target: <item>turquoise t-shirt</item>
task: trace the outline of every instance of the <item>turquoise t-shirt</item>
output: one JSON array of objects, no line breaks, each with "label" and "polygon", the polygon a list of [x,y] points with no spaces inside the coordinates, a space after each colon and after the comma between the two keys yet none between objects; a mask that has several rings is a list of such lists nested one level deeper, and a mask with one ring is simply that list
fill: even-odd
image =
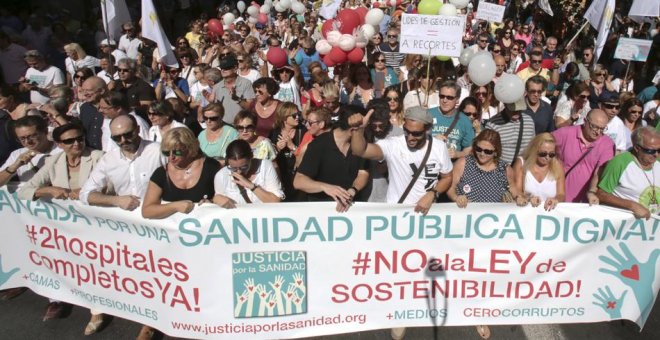
[{"label": "turquoise t-shirt", "polygon": [[453,147],[456,151],[460,151],[471,146],[475,136],[472,124],[466,115],[455,110],[453,114],[448,117],[443,115],[440,111],[438,107],[429,109],[429,112],[433,119],[432,135],[435,136],[444,134],[452,123],[454,119],[455,115],[459,115],[458,121],[454,128],[451,132],[447,139],[447,148]]}]

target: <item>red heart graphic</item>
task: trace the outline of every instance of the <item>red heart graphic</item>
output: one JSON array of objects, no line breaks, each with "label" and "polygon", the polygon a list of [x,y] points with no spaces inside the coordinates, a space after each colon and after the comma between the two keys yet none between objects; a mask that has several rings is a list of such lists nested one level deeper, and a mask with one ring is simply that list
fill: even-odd
[{"label": "red heart graphic", "polygon": [[296,303],[299,303],[300,301],[300,299],[296,299]]},{"label": "red heart graphic", "polygon": [[292,293],[287,293],[287,296],[290,297],[292,296]]},{"label": "red heart graphic", "polygon": [[262,292],[261,297],[265,297],[266,295],[267,294],[263,293]]},{"label": "red heart graphic", "polygon": [[296,281],[298,285],[301,285],[302,281],[300,280],[298,280]]},{"label": "red heart graphic", "polygon": [[248,288],[251,292],[254,288],[253,286],[249,286]]},{"label": "red heart graphic", "polygon": [[272,307],[274,304],[274,302],[270,302],[269,305]]},{"label": "red heart graphic", "polygon": [[279,284],[275,284],[275,287],[278,288],[281,286]]},{"label": "red heart graphic", "polygon": [[240,300],[243,301],[244,299],[244,297],[240,297]]},{"label": "red heart graphic", "polygon": [[628,278],[632,280],[639,281],[639,268],[637,264],[635,264],[629,269],[622,270],[620,273],[622,276]]}]

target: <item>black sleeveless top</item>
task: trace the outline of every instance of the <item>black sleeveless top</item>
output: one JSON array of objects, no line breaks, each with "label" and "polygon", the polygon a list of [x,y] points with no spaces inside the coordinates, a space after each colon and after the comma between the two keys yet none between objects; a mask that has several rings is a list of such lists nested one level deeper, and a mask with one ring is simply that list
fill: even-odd
[{"label": "black sleeveless top", "polygon": [[171,202],[185,200],[189,200],[194,202],[198,202],[205,198],[211,200],[215,194],[214,185],[214,179],[215,175],[221,168],[220,164],[215,160],[211,158],[205,157],[199,180],[191,189],[183,189],[176,187],[167,175],[165,166],[156,169],[152,175],[150,180],[162,189],[162,193],[161,200]]}]

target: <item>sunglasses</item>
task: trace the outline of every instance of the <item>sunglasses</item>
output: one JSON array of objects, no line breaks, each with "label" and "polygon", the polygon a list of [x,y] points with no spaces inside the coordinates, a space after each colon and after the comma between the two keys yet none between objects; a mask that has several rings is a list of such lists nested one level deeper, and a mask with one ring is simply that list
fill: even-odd
[{"label": "sunglasses", "polygon": [[474,111],[476,112],[464,112],[466,111],[463,112],[466,116],[471,117],[476,117],[474,118],[478,117],[478,112]]},{"label": "sunglasses", "polygon": [[117,72],[121,73],[125,72],[129,73],[127,72],[131,72],[131,70],[126,68],[117,68]]},{"label": "sunglasses", "polygon": [[388,38],[396,38],[399,36],[395,35],[387,35]]},{"label": "sunglasses", "polygon": [[203,116],[203,119],[206,121],[214,121],[214,122],[219,120],[220,118],[220,116]]},{"label": "sunglasses", "polygon": [[288,116],[297,120],[300,118],[301,114],[297,112],[298,113],[294,113],[290,115]]},{"label": "sunglasses", "polygon": [[85,142],[85,137],[81,135],[82,136],[72,137],[74,138],[63,139],[59,142],[66,145],[71,145],[75,143],[76,142],[78,142],[78,144],[81,144]]},{"label": "sunglasses", "polygon": [[543,158],[547,157],[551,158],[555,158],[556,154],[557,153],[551,152],[538,152],[537,155],[538,157]]},{"label": "sunglasses", "polygon": [[389,96],[387,97],[388,101],[395,102],[399,100],[399,97],[398,96],[394,97],[389,97]]},{"label": "sunglasses", "polygon": [[619,109],[620,106],[617,104],[610,104],[604,103],[606,104],[603,104],[606,109]]},{"label": "sunglasses", "polygon": [[237,131],[242,132],[247,132],[254,131],[255,127],[255,125],[251,124],[247,125],[236,125],[235,127]]},{"label": "sunglasses", "polygon": [[502,51],[500,49],[496,50],[493,50],[493,53],[496,53],[498,54]]},{"label": "sunglasses", "polygon": [[321,122],[319,121],[313,121],[307,120],[306,122],[305,120],[305,125],[311,126],[315,124]]},{"label": "sunglasses", "polygon": [[237,59],[237,63],[238,62],[240,63],[244,61],[244,59]]},{"label": "sunglasses", "polygon": [[642,112],[643,111],[631,110],[627,113],[632,114],[641,114]]},{"label": "sunglasses", "polygon": [[156,112],[150,111],[146,114],[148,114],[148,116],[163,116],[164,114],[160,112]]},{"label": "sunglasses", "polygon": [[162,150],[161,152],[164,157],[168,157],[172,156],[179,157],[183,156],[184,153],[183,150],[175,149],[173,150]]},{"label": "sunglasses", "polygon": [[74,75],[75,80],[76,79],[80,79],[84,78],[84,75],[81,75],[78,74]]},{"label": "sunglasses", "polygon": [[456,96],[444,95],[440,94],[439,97],[439,99],[443,100],[446,99],[452,101],[450,100],[455,100],[456,98]]},{"label": "sunglasses", "polygon": [[385,62],[385,59],[379,59],[377,60],[375,61],[377,62]]},{"label": "sunglasses", "polygon": [[133,136],[134,130],[121,134],[117,135],[112,135],[111,138],[114,142],[119,143],[123,139],[129,140]]},{"label": "sunglasses", "polygon": [[485,96],[489,93],[480,91],[478,92],[476,92],[475,95],[478,96]]},{"label": "sunglasses", "polygon": [[485,43],[489,41],[487,40],[485,40],[479,39],[479,42]]},{"label": "sunglasses", "polygon": [[541,60],[535,60],[533,59],[529,62],[534,63],[540,63],[543,61]]},{"label": "sunglasses", "polygon": [[541,90],[528,90],[527,93],[530,94],[541,94],[544,92]]},{"label": "sunglasses", "polygon": [[637,144],[637,145],[643,153],[650,155],[655,155],[659,153],[660,153],[660,149],[649,149],[644,147],[639,144]]},{"label": "sunglasses", "polygon": [[496,150],[492,149],[485,149],[478,146],[475,146],[474,148],[475,152],[480,153],[482,153],[486,155],[492,155],[494,154]]},{"label": "sunglasses", "polygon": [[596,76],[605,76],[606,74],[607,73],[600,72],[599,73],[595,73]]},{"label": "sunglasses", "polygon": [[411,131],[407,129],[405,127],[403,128],[405,136],[411,136],[416,138],[423,137],[426,133],[426,131],[425,130],[421,131]]},{"label": "sunglasses", "polygon": [[588,95],[579,95],[578,97],[582,99],[586,99],[590,96]]}]

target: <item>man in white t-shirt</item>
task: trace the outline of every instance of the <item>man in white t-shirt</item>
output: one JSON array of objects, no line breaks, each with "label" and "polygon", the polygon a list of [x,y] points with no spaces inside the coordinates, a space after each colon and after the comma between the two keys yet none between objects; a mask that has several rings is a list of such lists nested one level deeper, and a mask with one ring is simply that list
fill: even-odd
[{"label": "man in white t-shirt", "polygon": [[[137,59],[138,51],[141,46],[141,40],[137,36],[136,28],[131,21],[122,25],[122,29],[124,33],[120,38],[118,46],[118,49],[126,53],[127,57],[133,59]],[[118,61],[122,59],[117,59]]]},{"label": "man in white t-shirt", "polygon": [[627,128],[618,116],[620,108],[619,98],[619,94],[615,92],[604,92],[599,97],[599,107],[607,114],[609,121],[604,134],[610,137],[614,143],[618,154],[625,151],[631,146],[631,141],[626,137],[630,134],[626,133]]},{"label": "man in white t-shirt", "polygon": [[656,215],[660,212],[659,208],[660,196],[660,163],[657,159],[660,152],[660,133],[653,127],[641,127],[634,131],[632,137],[633,148],[631,152],[625,152],[618,155],[608,162],[604,170],[598,185],[597,196],[602,204],[630,210],[636,218],[650,219],[651,215]]},{"label": "man in white t-shirt", "polygon": [[25,92],[30,91],[30,97],[31,103],[40,104],[45,104],[50,100],[48,93],[49,88],[55,85],[65,84],[64,74],[60,69],[52,65],[48,65],[40,51],[34,50],[27,51],[24,58],[29,68],[27,70],[24,77],[20,79],[19,90]]}]

